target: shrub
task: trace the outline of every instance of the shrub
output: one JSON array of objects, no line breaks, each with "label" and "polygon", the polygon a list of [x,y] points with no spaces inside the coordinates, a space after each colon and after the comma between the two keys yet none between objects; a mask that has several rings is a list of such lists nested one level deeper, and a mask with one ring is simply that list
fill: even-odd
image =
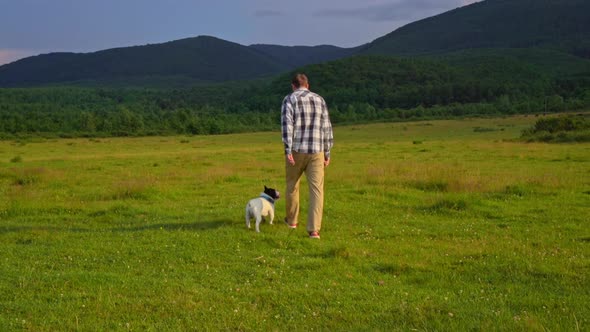
[{"label": "shrub", "polygon": [[586,115],[580,115],[576,116],[571,115],[567,116],[548,118],[543,118],[538,120],[533,127],[523,130],[521,137],[529,142],[586,142],[590,141],[590,116]]},{"label": "shrub", "polygon": [[581,116],[562,116],[564,117],[548,118],[540,119],[535,123],[533,132],[538,132],[545,131],[551,133],[555,133],[565,131],[577,131],[581,130],[590,129],[590,121],[587,117]]}]

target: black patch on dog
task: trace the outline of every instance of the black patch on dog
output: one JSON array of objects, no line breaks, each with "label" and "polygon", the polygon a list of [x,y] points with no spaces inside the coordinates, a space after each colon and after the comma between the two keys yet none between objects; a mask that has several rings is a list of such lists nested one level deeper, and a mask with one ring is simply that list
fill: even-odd
[{"label": "black patch on dog", "polygon": [[265,185],[264,189],[264,193],[268,195],[275,200],[280,198],[279,192],[272,188],[267,188]]}]

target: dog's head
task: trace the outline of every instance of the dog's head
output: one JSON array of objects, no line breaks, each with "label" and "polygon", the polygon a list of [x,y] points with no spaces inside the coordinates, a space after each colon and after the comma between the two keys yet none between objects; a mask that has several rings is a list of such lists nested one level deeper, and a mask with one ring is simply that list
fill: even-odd
[{"label": "dog's head", "polygon": [[275,200],[279,199],[280,197],[280,195],[278,191],[272,188],[267,188],[265,185],[264,189],[264,193],[266,194]]}]

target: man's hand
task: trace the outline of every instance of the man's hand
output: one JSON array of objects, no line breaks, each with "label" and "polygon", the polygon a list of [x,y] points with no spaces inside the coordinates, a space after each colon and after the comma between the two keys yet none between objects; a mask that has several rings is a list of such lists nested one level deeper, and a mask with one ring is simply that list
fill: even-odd
[{"label": "man's hand", "polygon": [[290,165],[295,165],[295,161],[292,154],[288,154],[286,157],[288,162],[289,162]]},{"label": "man's hand", "polygon": [[326,158],[324,161],[324,166],[327,167],[329,166],[330,162],[330,158]]}]

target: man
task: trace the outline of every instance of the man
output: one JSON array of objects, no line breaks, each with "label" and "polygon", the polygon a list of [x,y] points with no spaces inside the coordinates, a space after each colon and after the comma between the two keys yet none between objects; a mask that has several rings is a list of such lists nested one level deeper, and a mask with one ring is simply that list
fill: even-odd
[{"label": "man", "polygon": [[333,134],[326,103],[322,97],[310,91],[308,79],[305,74],[296,74],[293,78],[291,83],[293,92],[285,97],[283,101],[281,114],[282,130],[282,139],[285,148],[286,162],[286,216],[285,221],[290,228],[297,228],[299,209],[299,187],[301,175],[305,172],[308,183],[309,191],[309,204],[307,230],[310,238],[319,239],[322,219],[324,198],[324,168],[330,164],[330,151],[333,145]]}]

